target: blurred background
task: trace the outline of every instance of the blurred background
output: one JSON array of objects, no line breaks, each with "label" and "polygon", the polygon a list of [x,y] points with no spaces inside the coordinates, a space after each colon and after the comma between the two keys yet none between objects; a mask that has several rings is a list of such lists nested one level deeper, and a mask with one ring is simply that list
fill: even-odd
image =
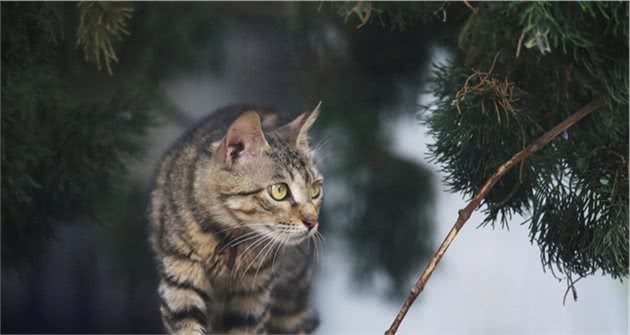
[{"label": "blurred background", "polygon": [[[433,64],[446,63],[453,52],[437,38],[452,33],[450,25],[414,23],[401,30],[375,24],[362,26],[354,17],[344,16],[340,6],[321,3],[140,3],[110,8],[99,13],[104,21],[110,13],[130,9],[128,23],[115,41],[115,56],[96,57],[95,45],[76,43],[77,32],[91,32],[89,3],[41,3],[19,4],[2,2],[2,145],[3,165],[2,196],[21,200],[2,204],[2,333],[162,333],[156,291],[157,279],[148,245],[145,212],[148,188],[156,165],[163,151],[189,127],[216,108],[233,103],[252,103],[294,115],[311,109],[322,99],[322,112],[313,133],[326,179],[326,197],[322,222],[325,245],[316,282],[316,304],[322,318],[319,334],[380,334],[386,330],[415,279],[454,222],[459,208],[466,206],[461,194],[450,193],[441,182],[440,167],[427,160],[427,145],[434,141],[419,118],[420,105],[430,105],[435,97],[425,92]],[[400,334],[628,334],[627,283],[595,275],[577,283],[579,299],[562,304],[566,286],[541,268],[539,249],[530,243],[522,217],[512,216],[510,229],[476,228],[484,218],[473,214],[400,327]],[[17,178],[21,169],[31,171],[38,179]]]}]

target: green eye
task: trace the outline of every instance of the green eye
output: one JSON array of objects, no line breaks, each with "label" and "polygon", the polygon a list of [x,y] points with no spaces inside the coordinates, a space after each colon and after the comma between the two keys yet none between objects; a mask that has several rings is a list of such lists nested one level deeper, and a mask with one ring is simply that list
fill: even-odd
[{"label": "green eye", "polygon": [[320,195],[321,191],[321,185],[317,184],[318,185],[311,185],[308,189],[309,196],[313,199],[317,198]]},{"label": "green eye", "polygon": [[274,200],[280,201],[285,199],[288,194],[289,189],[288,188],[287,184],[283,183],[277,183],[279,184],[275,184],[270,187],[269,192],[271,196]]}]

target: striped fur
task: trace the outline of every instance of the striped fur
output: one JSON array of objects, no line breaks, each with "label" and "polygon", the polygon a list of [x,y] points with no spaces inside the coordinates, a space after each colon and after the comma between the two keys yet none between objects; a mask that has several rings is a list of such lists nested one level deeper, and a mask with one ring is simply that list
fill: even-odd
[{"label": "striped fur", "polygon": [[[310,307],[310,294],[314,240],[323,193],[313,198],[308,188],[321,185],[323,180],[315,166],[306,133],[317,117],[318,110],[304,114],[282,127],[275,127],[282,120],[278,114],[248,106],[233,106],[216,111],[185,135],[166,153],[159,166],[151,196],[149,211],[150,239],[161,278],[158,289],[163,323],[167,332],[181,334],[230,333],[311,333],[318,325],[317,313]],[[285,200],[277,201],[270,196],[268,187],[277,183],[286,183],[291,191]]]}]

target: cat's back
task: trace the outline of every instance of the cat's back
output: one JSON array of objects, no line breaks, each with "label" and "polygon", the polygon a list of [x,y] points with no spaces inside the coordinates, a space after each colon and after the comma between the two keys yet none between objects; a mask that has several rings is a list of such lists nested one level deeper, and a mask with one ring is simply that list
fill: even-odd
[{"label": "cat's back", "polygon": [[255,111],[260,115],[262,126],[264,130],[272,129],[291,118],[287,115],[282,115],[270,108],[248,104],[234,104],[217,109],[199,121],[181,136],[165,153],[161,160],[160,169],[162,169],[165,163],[172,156],[188,146],[193,146],[199,150],[203,150],[212,155],[211,144],[221,139],[225,134],[230,125],[242,114],[248,111]]}]

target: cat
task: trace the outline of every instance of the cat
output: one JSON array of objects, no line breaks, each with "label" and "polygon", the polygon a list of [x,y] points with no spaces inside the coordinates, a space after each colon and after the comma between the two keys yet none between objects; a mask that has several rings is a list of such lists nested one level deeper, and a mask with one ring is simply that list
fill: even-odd
[{"label": "cat", "polygon": [[323,177],[316,167],[314,154],[309,148],[308,132],[319,114],[319,105],[311,112],[303,113],[287,124],[277,127],[281,118],[277,113],[249,106],[232,106],[217,110],[188,132],[167,151],[158,168],[149,204],[150,239],[160,277],[158,291],[163,325],[168,333],[187,334],[232,333],[312,333],[319,324],[318,312],[310,305],[314,254],[319,231],[319,213],[323,198]]}]

